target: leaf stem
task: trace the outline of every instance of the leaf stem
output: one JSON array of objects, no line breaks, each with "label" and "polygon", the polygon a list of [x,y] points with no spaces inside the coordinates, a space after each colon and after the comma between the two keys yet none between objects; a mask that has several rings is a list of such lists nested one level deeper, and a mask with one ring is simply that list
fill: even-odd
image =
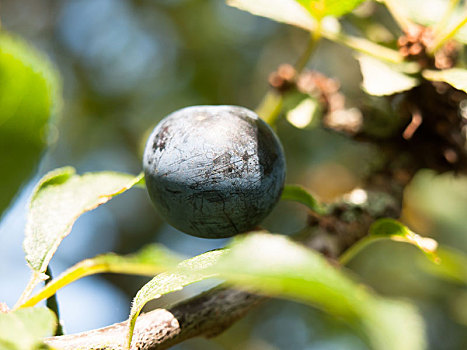
[{"label": "leaf stem", "polygon": [[461,20],[460,20],[458,24],[454,26],[451,30],[446,33],[442,33],[440,34],[436,37],[432,46],[429,50],[429,54],[433,55],[436,51],[437,51],[450,39],[467,23],[467,12]]}]

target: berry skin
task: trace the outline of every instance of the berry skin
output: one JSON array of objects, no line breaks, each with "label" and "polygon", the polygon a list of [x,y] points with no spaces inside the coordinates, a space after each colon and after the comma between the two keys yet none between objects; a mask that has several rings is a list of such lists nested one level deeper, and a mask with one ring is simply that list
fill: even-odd
[{"label": "berry skin", "polygon": [[146,184],[150,197],[162,217],[174,227],[190,235],[207,238],[220,238],[229,237],[253,229],[269,214],[279,199],[285,181],[285,157],[279,140],[270,127],[253,112],[245,108],[236,106],[196,106],[185,108],[168,115],[155,127],[148,140],[144,151],[143,164]]}]

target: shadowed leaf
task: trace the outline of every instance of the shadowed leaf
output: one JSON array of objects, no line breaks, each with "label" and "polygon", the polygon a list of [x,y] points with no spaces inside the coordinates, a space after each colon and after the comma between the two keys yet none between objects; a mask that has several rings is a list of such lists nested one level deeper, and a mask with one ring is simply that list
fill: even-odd
[{"label": "shadowed leaf", "polygon": [[22,184],[32,175],[44,150],[47,146],[51,129],[50,123],[55,121],[53,117],[57,115],[61,102],[60,90],[61,86],[58,74],[46,57],[42,55],[28,44],[19,38],[11,36],[3,32],[0,36],[0,169],[0,216],[10,203]]}]

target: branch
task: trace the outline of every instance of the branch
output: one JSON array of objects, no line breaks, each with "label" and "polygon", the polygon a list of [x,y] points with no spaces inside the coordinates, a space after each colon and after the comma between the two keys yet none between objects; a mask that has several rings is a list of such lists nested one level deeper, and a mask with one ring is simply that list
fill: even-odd
[{"label": "branch", "polygon": [[[266,298],[245,292],[223,287],[224,288],[215,288],[177,305],[170,309],[158,309],[139,316],[137,320],[131,349],[146,350],[159,350],[166,349],[188,339],[199,336],[210,337],[220,334]],[[66,350],[78,349],[121,350],[126,343],[127,326],[128,320],[107,327],[77,334],[55,337],[45,339],[45,343],[54,348]]]},{"label": "branch", "polygon": [[[216,336],[224,331],[267,297],[225,287],[217,287],[168,309],[158,309],[142,315],[137,318],[131,349],[158,350],[166,349],[188,339],[201,336],[208,337]],[[320,252],[335,261],[342,253],[365,235],[373,221],[381,217],[399,217],[402,203],[402,185],[394,181],[391,175],[373,174],[367,180],[364,192],[365,200],[352,201],[352,193],[331,207],[330,214],[319,216],[310,212],[308,226],[297,239],[307,246]],[[128,320],[103,328],[77,334],[47,338],[44,342],[53,348],[68,350],[79,350],[95,349],[104,350],[118,350],[125,349]]]},{"label": "branch", "polygon": [[[166,349],[188,339],[201,336],[210,337],[220,334],[241,318],[250,310],[266,299],[266,297],[225,287],[217,287],[168,309],[158,309],[140,316],[137,320],[131,349],[150,350],[159,350]],[[345,199],[332,210],[330,214],[323,216],[310,216],[309,226],[304,237],[297,237],[308,246],[322,253],[331,259],[335,259],[348,247],[365,235],[372,222],[379,217],[386,216],[398,217],[400,210],[400,203],[390,200],[382,200],[385,195],[379,192],[373,193],[369,191],[367,202],[356,204]],[[96,349],[103,350],[117,350],[124,349],[127,331],[127,321],[103,328],[77,334],[48,338],[44,341],[51,347],[66,350],[78,350]],[[348,215],[352,215],[352,220],[348,220]]]}]

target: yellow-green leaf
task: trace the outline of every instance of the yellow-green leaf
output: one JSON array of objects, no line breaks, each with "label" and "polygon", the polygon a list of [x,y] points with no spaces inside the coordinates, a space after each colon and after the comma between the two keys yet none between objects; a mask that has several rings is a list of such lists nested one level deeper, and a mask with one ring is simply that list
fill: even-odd
[{"label": "yellow-green leaf", "polygon": [[69,166],[52,171],[43,177],[35,189],[31,197],[27,219],[24,247],[28,264],[36,273],[36,279],[45,272],[49,262],[61,242],[69,233],[76,219],[85,212],[93,209],[130,188],[139,181],[140,177],[114,172],[106,172],[88,173],[81,176],[75,174],[75,170]]},{"label": "yellow-green leaf", "polygon": [[467,93],[467,70],[460,68],[451,68],[453,69],[439,70],[441,71],[429,70],[425,70],[421,73],[425,79],[433,81],[441,81],[447,83],[456,89],[461,90]]},{"label": "yellow-green leaf", "polygon": [[350,12],[364,0],[295,0],[299,3],[315,18],[319,20],[326,16],[332,16],[339,17],[346,14]]}]

